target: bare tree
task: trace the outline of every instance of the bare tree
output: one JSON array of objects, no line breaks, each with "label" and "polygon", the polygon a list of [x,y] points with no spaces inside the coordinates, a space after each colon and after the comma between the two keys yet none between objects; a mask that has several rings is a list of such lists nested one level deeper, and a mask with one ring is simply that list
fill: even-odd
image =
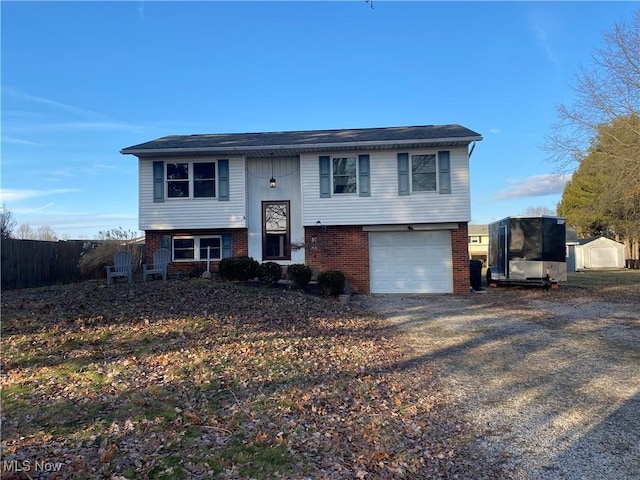
[{"label": "bare tree", "polygon": [[37,239],[44,241],[57,241],[58,239],[57,235],[50,226],[45,225],[37,228]]},{"label": "bare tree", "polygon": [[17,236],[19,239],[28,240],[55,241],[59,240],[57,235],[50,226],[45,225],[34,229],[27,223],[22,223],[17,230]]},{"label": "bare tree", "polygon": [[13,230],[16,226],[16,222],[11,211],[4,205],[0,211],[0,238],[5,239],[12,238]]},{"label": "bare tree", "polygon": [[119,227],[104,231],[99,231],[95,238],[98,240],[111,240],[120,241],[124,243],[133,242],[139,235],[135,232],[130,230],[126,230],[122,227]]},{"label": "bare tree", "polygon": [[[593,138],[602,131],[602,127],[622,122],[627,124],[624,130],[631,131],[636,138],[640,138],[640,129],[637,120],[640,110],[640,8],[629,24],[616,23],[612,30],[604,35],[604,47],[595,51],[592,57],[592,65],[579,71],[574,85],[575,99],[573,104],[569,105],[560,104],[557,108],[557,122],[553,125],[551,133],[546,137],[544,147],[550,153],[550,160],[558,166],[559,171],[570,171],[584,156]],[[637,149],[634,156],[622,158],[625,168],[637,178],[640,165]],[[626,139],[616,136],[613,130],[604,133],[609,136],[612,144],[621,146],[625,152],[629,151]]]},{"label": "bare tree", "polygon": [[25,240],[36,240],[36,232],[32,229],[30,225],[26,223],[21,223],[16,232],[17,238]]},{"label": "bare tree", "polygon": [[543,205],[536,206],[531,206],[527,207],[523,213],[523,215],[530,216],[537,216],[541,215],[554,216],[557,214],[553,210]]}]

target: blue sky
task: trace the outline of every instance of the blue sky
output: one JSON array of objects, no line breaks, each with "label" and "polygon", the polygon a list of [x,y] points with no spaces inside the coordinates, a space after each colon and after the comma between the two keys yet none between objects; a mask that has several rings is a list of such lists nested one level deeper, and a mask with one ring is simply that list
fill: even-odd
[{"label": "blue sky", "polygon": [[119,227],[137,231],[137,158],[119,154],[122,148],[166,135],[181,134],[376,127],[458,123],[483,135],[471,158],[472,223],[486,223],[539,205],[554,209],[564,186],[540,147],[556,118],[555,105],[572,102],[572,87],[578,67],[589,65],[594,48],[602,45],[602,36],[616,21],[629,21],[639,2],[400,2],[375,0],[373,10],[364,1],[336,2],[1,2],[2,201],[18,221],[36,228],[47,224],[62,238],[92,238],[100,231]]}]

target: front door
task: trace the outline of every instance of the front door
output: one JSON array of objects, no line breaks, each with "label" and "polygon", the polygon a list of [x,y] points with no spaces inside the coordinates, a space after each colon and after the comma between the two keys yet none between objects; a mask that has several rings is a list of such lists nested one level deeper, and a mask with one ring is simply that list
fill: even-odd
[{"label": "front door", "polygon": [[263,260],[291,260],[290,239],[290,201],[262,201],[262,256]]}]

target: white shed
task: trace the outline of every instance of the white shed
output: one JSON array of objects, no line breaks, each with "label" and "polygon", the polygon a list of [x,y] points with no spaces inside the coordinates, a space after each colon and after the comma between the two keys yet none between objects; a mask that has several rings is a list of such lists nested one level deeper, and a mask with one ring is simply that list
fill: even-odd
[{"label": "white shed", "polygon": [[624,259],[624,245],[620,243],[605,237],[593,237],[580,240],[578,245],[575,246],[576,266],[578,269],[585,268],[624,268],[625,264]]}]

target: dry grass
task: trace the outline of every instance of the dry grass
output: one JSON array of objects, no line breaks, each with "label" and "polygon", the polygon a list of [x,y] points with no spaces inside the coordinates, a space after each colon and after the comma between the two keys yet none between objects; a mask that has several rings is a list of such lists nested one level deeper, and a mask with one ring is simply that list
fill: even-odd
[{"label": "dry grass", "polygon": [[[105,287],[101,281],[3,293],[2,354],[2,478],[16,478],[18,466],[28,465],[28,474],[46,478],[189,479],[202,478],[340,478],[446,478],[458,473],[460,478],[485,478],[482,467],[459,455],[459,448],[474,436],[446,410],[446,399],[426,364],[414,363],[393,338],[394,333],[353,308],[301,293],[192,279]],[[62,466],[59,472],[35,471],[38,462]]]},{"label": "dry grass", "polygon": [[[412,352],[409,333],[393,328],[356,308],[294,292],[193,279],[106,287],[102,281],[2,293],[2,478],[83,478],[143,479],[178,478],[288,479],[409,478],[502,478],[500,461],[479,452],[472,424],[461,414],[468,405],[451,403],[451,397],[430,372],[433,365],[443,369],[441,359],[454,358],[468,350],[455,349],[430,357]],[[437,304],[461,322],[470,315],[487,315],[487,308],[506,316],[515,307],[542,301],[570,307],[590,298],[609,298],[612,302],[638,301],[640,271],[576,273],[557,291],[507,289],[462,298],[443,296],[414,299],[417,314],[438,315]],[[470,332],[450,332],[457,324],[440,316],[429,336],[423,330],[419,338],[448,342]],[[544,325],[554,320],[547,314],[526,310],[530,325]],[[60,467],[58,472],[36,471],[36,461],[51,468]],[[551,329],[569,328],[570,323],[555,322]],[[22,476],[15,471],[24,465],[29,469]],[[611,336],[611,345],[625,339]],[[475,365],[487,365],[490,357]]]},{"label": "dry grass", "polygon": [[640,295],[640,270],[623,269],[625,270],[592,270],[577,272],[572,272],[568,274],[567,286],[585,289],[600,295],[605,295],[611,292],[632,295]]},{"label": "dry grass", "polygon": [[95,248],[83,254],[80,259],[78,265],[80,271],[84,278],[103,278],[105,274],[105,267],[113,264],[113,256],[120,251],[129,251],[132,255],[132,264],[135,269],[141,262],[142,250],[139,245],[132,242],[126,242],[119,240],[104,240],[95,245]]}]

